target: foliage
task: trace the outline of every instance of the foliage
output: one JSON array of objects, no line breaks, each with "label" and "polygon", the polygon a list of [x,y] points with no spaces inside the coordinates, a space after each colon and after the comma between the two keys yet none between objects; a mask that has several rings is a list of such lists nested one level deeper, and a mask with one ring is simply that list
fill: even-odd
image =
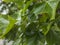
[{"label": "foliage", "polygon": [[[59,41],[60,43],[60,1],[58,0],[4,0],[3,2],[5,3],[0,3],[1,6],[3,4],[7,6],[3,6],[3,9],[1,10],[0,11],[0,38],[8,39],[10,42],[11,40],[14,41],[12,45],[60,45]],[[6,9],[8,9],[8,13],[4,14],[1,12],[5,12],[4,11],[2,11]]]}]

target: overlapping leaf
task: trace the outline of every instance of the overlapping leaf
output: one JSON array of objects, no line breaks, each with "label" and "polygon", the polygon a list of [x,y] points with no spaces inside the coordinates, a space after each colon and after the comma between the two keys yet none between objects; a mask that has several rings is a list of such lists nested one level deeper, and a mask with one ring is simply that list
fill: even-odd
[{"label": "overlapping leaf", "polygon": [[16,22],[16,20],[9,16],[8,15],[9,22],[10,20],[9,24],[5,30],[0,38],[7,34],[12,28]]}]

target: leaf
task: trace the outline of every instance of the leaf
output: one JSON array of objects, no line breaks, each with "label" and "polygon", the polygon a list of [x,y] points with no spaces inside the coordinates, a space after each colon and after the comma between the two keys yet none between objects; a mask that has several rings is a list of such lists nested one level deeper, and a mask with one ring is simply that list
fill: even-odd
[{"label": "leaf", "polygon": [[29,6],[32,2],[34,0],[31,0],[27,2],[22,11],[24,13],[25,13]]},{"label": "leaf", "polygon": [[52,9],[52,13],[51,17],[50,21],[51,20],[55,19],[55,15],[56,11],[59,1],[47,1],[47,2]]},{"label": "leaf", "polygon": [[[50,17],[50,21],[55,19],[55,15],[58,3],[60,2],[58,1],[46,1],[46,2],[41,4],[39,7],[34,10],[34,12],[36,15],[41,14],[47,13]],[[45,36],[47,34],[51,27],[52,23],[49,23],[46,28],[46,29],[43,30]],[[40,19],[40,21],[41,21],[41,20]]]},{"label": "leaf", "polygon": [[21,7],[22,9],[23,3],[24,5],[24,0],[3,0],[6,2],[13,2],[17,4],[20,10]]},{"label": "leaf", "polygon": [[47,43],[50,45],[57,44],[59,44],[60,40],[60,32],[57,31],[57,32],[53,30],[50,30],[48,34],[46,36]]},{"label": "leaf", "polygon": [[43,29],[44,36],[45,34],[46,36],[49,31],[53,22],[51,22],[47,24],[49,25],[45,26],[47,27]]},{"label": "leaf", "polygon": [[37,14],[41,14],[46,13],[50,14],[52,9],[51,8],[48,4],[49,3],[44,2],[40,4],[39,7],[38,7],[32,12],[35,13],[37,16]]},{"label": "leaf", "polygon": [[9,33],[9,32],[12,28],[16,22],[16,20],[9,16],[8,15],[9,22],[10,20],[9,24],[6,29],[2,35],[1,37],[0,35],[0,39],[1,38],[8,33]]},{"label": "leaf", "polygon": [[[8,39],[9,41],[13,40],[14,41],[18,38],[20,33],[18,31],[19,26],[15,24],[9,32],[9,34],[8,32],[5,36],[5,39]],[[12,32],[13,32],[13,33],[12,34]]]}]

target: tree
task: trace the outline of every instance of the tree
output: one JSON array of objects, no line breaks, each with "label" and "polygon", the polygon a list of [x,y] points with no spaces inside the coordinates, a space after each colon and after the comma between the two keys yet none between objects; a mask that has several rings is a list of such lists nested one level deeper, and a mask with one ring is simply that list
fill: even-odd
[{"label": "tree", "polygon": [[[2,14],[2,13],[1,11],[0,20],[0,38],[8,39],[10,42],[12,40],[13,42],[14,40],[13,45],[60,45],[59,42],[60,44],[60,4],[59,6],[60,2],[59,0],[5,0],[2,2],[6,2],[4,4],[8,5],[4,7],[7,7],[9,11],[7,14]],[[11,3],[11,7],[10,5]]]}]

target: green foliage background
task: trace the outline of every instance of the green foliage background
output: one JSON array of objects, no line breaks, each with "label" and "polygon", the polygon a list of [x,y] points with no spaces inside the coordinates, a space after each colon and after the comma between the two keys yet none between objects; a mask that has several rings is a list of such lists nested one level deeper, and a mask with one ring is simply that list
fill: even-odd
[{"label": "green foliage background", "polygon": [[[12,41],[10,40],[14,41],[12,45],[60,45],[60,0],[4,0],[5,4],[7,4],[11,2],[15,3],[12,5],[16,4],[17,5],[13,6],[14,8],[12,8],[12,6],[8,9],[10,9],[8,14],[4,15],[0,14],[0,38],[7,39],[10,41]],[[14,10],[14,9],[16,6],[17,10]]]}]

